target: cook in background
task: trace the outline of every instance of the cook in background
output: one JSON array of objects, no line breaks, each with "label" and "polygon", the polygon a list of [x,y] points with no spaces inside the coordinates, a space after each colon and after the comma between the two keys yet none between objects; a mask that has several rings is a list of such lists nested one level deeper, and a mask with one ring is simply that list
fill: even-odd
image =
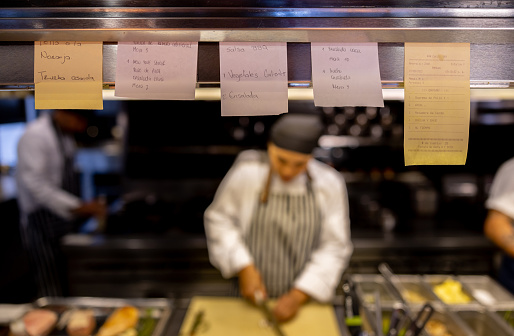
[{"label": "cook in background", "polygon": [[501,249],[504,253],[502,260],[498,277],[499,282],[514,294],[514,229],[512,221],[514,220],[514,157],[503,164],[499,169],[494,178],[489,197],[486,202],[486,206],[489,210],[484,225],[484,231],[487,237]]},{"label": "cook in background", "polygon": [[255,294],[261,292],[265,297],[278,298],[273,312],[279,322],[293,318],[301,306],[311,298],[321,302],[329,302],[332,298],[342,273],[347,266],[353,249],[350,238],[349,212],[346,186],[341,174],[329,166],[314,159],[312,153],[324,128],[316,115],[286,114],[272,126],[267,152],[252,150],[241,152],[218,189],[213,201],[204,214],[204,221],[211,263],[227,278],[238,276],[239,290],[242,296],[255,303]]},{"label": "cook in background", "polygon": [[69,110],[56,110],[51,113],[45,113],[28,125],[18,144],[18,161],[16,177],[24,245],[29,254],[39,296],[61,296],[66,294],[65,266],[59,241],[62,236],[75,230],[78,222],[92,216],[103,217],[106,211],[103,203],[95,200],[84,203],[79,196],[79,180],[74,168],[74,157],[76,146],[73,135],[85,131],[87,126],[87,119],[84,112]]}]

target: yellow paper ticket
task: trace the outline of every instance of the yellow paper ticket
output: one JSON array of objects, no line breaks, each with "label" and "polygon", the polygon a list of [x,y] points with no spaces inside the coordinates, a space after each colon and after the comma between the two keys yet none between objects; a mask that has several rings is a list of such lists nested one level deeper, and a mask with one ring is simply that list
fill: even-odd
[{"label": "yellow paper ticket", "polygon": [[462,165],[466,163],[469,135],[470,105],[470,45],[466,43],[405,43],[404,81],[405,89],[404,112],[404,147],[405,165]]},{"label": "yellow paper ticket", "polygon": [[35,41],[34,57],[35,109],[103,109],[102,86],[102,42],[56,41]]}]

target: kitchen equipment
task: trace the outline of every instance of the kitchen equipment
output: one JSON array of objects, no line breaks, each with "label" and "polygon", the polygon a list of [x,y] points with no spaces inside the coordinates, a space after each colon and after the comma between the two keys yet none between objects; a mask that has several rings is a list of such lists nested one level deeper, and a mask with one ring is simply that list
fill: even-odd
[{"label": "kitchen equipment", "polygon": [[406,313],[410,315],[411,313],[410,309],[407,304],[402,294],[405,290],[401,282],[398,278],[392,271],[388,264],[384,263],[380,263],[378,267],[379,272],[380,272],[388,284],[391,288],[396,297],[400,300],[401,304],[405,307],[402,308],[406,311]]},{"label": "kitchen equipment", "polygon": [[473,296],[470,291],[462,282],[460,288],[454,288],[454,293],[449,293],[459,297],[464,295],[469,298],[467,302],[452,302],[451,298],[442,297],[435,292],[436,286],[443,284],[447,281],[456,282],[460,283],[459,279],[455,276],[447,275],[424,275],[423,280],[431,289],[434,294],[444,303],[448,306],[450,306],[454,309],[460,309],[458,308],[467,309],[479,309],[480,305],[476,299]]},{"label": "kitchen equipment", "polygon": [[493,308],[494,313],[504,321],[511,329],[513,333],[514,331],[514,303],[512,303],[507,306],[501,307],[497,307]]},{"label": "kitchen equipment", "polygon": [[391,315],[390,320],[388,331],[386,335],[387,336],[394,336],[398,335],[399,332],[406,322],[408,318],[404,309],[400,308],[395,308],[397,309],[394,309]]},{"label": "kitchen equipment", "polygon": [[285,336],[278,324],[278,323],[273,313],[270,309],[268,305],[268,300],[264,298],[263,292],[261,291],[256,291],[254,294],[256,304],[263,313],[272,328],[278,336]]},{"label": "kitchen equipment", "polygon": [[415,307],[417,308],[422,305],[426,302],[430,302],[432,304],[440,303],[441,302],[436,295],[432,292],[431,288],[424,283],[420,275],[409,275],[397,275],[396,278],[399,282],[398,285],[395,281],[393,284],[399,292],[401,291],[402,297],[411,309]]},{"label": "kitchen equipment", "polygon": [[471,293],[474,298],[480,303],[485,306],[491,306],[499,304],[508,304],[514,302],[514,296],[500,285],[494,280],[488,276],[484,275],[466,275],[464,276],[457,276],[457,280],[461,282]]},{"label": "kitchen equipment", "polygon": [[[460,318],[454,312],[444,309],[444,307],[435,305],[430,316],[422,328],[418,328],[419,335],[428,336],[448,335],[453,336],[476,336],[472,329]],[[383,329],[386,336],[390,336],[407,335],[409,329],[413,324],[413,320],[407,316],[405,312],[400,308],[390,307],[382,307]],[[362,315],[364,319],[363,324],[367,333],[373,336],[377,334],[375,323],[370,324],[369,321],[375,321],[375,311],[372,306],[364,307],[364,311]],[[445,333],[440,333],[443,328]],[[420,321],[417,321],[418,325]]]},{"label": "kitchen equipment", "polygon": [[412,319],[407,315],[403,309],[399,307],[387,306],[382,305],[380,313],[381,317],[380,325],[377,325],[376,321],[377,317],[377,311],[374,306],[362,306],[361,316],[363,320],[363,330],[366,335],[372,335],[376,336],[381,333],[387,336],[404,335],[408,326],[410,326]]},{"label": "kitchen equipment", "polygon": [[0,326],[3,325],[7,326],[12,321],[20,317],[29,310],[31,309],[31,304],[0,304]]},{"label": "kitchen equipment", "polygon": [[[260,309],[242,298],[208,296],[196,296],[191,299],[178,336],[190,336],[186,333],[191,329],[196,313],[200,310],[204,311],[203,322],[195,336],[272,336],[277,335],[267,322]],[[295,318],[279,325],[285,335],[306,336],[316,335],[333,336],[341,336],[340,329],[332,306],[313,302],[309,302],[302,307]],[[270,300],[270,305],[274,304],[274,300]]]},{"label": "kitchen equipment", "polygon": [[505,336],[513,334],[511,329],[509,329],[509,326],[497,316],[488,311],[482,310],[462,310],[455,313],[474,331],[477,336]]},{"label": "kitchen equipment", "polygon": [[377,336],[383,336],[382,329],[382,313],[381,315],[382,310],[379,290],[375,291],[375,304],[376,320],[376,324]]},{"label": "kitchen equipment", "polygon": [[425,325],[428,321],[432,315],[434,310],[432,306],[428,303],[426,303],[418,313],[416,317],[412,322],[404,336],[418,336],[423,329]]},{"label": "kitchen equipment", "polygon": [[381,304],[387,306],[393,305],[399,301],[392,292],[392,288],[386,284],[386,282],[383,276],[374,274],[356,274],[352,275],[351,279],[354,284],[356,293],[361,305],[367,305],[374,304],[375,297],[374,296],[375,291],[378,290],[380,294]]},{"label": "kitchen equipment", "polygon": [[474,336],[473,332],[465,322],[461,319],[453,312],[440,308],[435,307],[432,315],[425,325],[424,329],[426,335],[434,336],[436,335],[443,334],[441,329],[445,329],[446,334],[443,335],[460,336]]},{"label": "kitchen equipment", "polygon": [[[86,308],[94,311],[96,322],[95,334],[105,321],[110,314],[117,308],[129,305],[135,307],[141,311],[140,316],[146,316],[148,311],[155,324],[155,326],[149,335],[154,336],[163,336],[167,324],[171,316],[173,301],[166,299],[130,299],[108,298],[78,297],[68,297],[64,298],[58,297],[44,297],[35,301],[32,306],[36,308],[44,308],[55,312],[60,316],[75,308],[82,309]],[[65,335],[63,331],[56,328],[49,336]]]}]

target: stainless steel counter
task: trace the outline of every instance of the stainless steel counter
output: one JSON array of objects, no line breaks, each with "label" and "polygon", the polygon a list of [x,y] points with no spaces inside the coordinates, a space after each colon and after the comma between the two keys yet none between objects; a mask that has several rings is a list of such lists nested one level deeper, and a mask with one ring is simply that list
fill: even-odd
[{"label": "stainless steel counter", "polygon": [[352,240],[355,247],[350,264],[349,273],[376,273],[378,264],[382,262],[387,262],[398,272],[420,274],[486,274],[494,276],[497,268],[496,261],[498,249],[479,232],[456,230],[451,231],[445,230],[421,230],[416,232],[396,233],[368,232],[355,230],[352,233]]}]

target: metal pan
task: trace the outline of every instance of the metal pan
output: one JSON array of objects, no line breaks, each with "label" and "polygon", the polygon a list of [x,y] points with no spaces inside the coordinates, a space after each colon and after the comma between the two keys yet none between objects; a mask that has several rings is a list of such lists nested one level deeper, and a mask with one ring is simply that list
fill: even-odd
[{"label": "metal pan", "polygon": [[[454,310],[465,309],[479,309],[481,305],[479,303],[474,297],[468,288],[457,279],[457,277],[450,275],[423,275],[422,278],[423,280],[431,290],[438,298],[442,302],[447,306]],[[453,302],[444,297],[440,297],[435,291],[435,287],[443,283],[448,279],[456,281],[461,284],[461,289],[462,293],[468,297],[469,301],[465,302]]]},{"label": "metal pan", "polygon": [[[172,301],[167,299],[129,299],[107,298],[79,297],[56,298],[48,297],[43,297],[34,302],[33,305],[36,308],[45,308],[56,312],[61,317],[68,311],[72,309],[93,309],[97,326],[94,335],[112,312],[117,308],[129,305],[133,306],[139,309],[142,317],[146,313],[151,313],[151,318],[155,320],[155,326],[150,336],[163,336],[172,311]],[[55,328],[48,336],[67,336],[65,329]]]},{"label": "metal pan", "polygon": [[514,296],[494,280],[486,275],[467,275],[463,276],[457,276],[457,278],[471,293],[475,299],[485,306],[493,306],[499,304],[508,304],[514,302]]},{"label": "metal pan", "polygon": [[487,311],[473,310],[464,310],[456,312],[456,313],[473,331],[477,336],[512,336],[512,331],[504,321],[503,321],[497,316],[492,313]]}]

